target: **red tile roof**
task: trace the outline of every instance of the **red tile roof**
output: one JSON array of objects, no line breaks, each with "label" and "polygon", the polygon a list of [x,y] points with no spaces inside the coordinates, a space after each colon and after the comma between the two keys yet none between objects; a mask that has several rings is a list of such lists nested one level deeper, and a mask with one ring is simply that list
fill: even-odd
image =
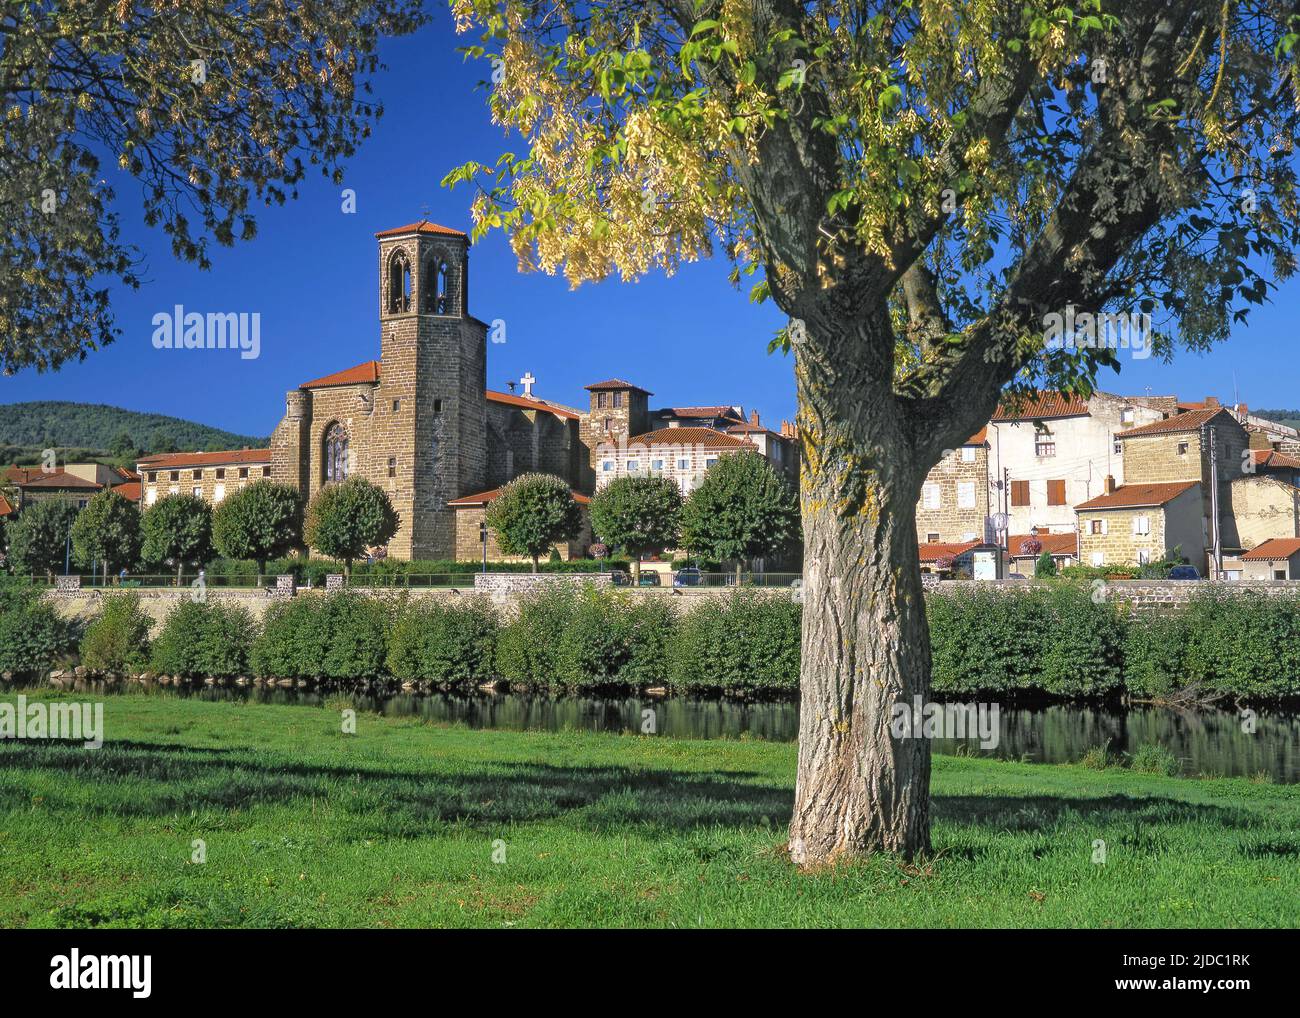
[{"label": "red tile roof", "polygon": [[955,558],[975,548],[985,546],[985,542],[979,541],[972,541],[961,543],[942,542],[930,543],[918,543],[920,561],[924,563],[933,563],[942,558],[949,557]]},{"label": "red tile roof", "polygon": [[25,481],[17,482],[21,489],[38,488],[100,490],[103,486],[99,483],[62,470],[58,470],[48,473],[34,473]]},{"label": "red tile roof", "polygon": [[13,514],[15,510],[4,496],[3,494],[0,494],[0,517],[7,516]]},{"label": "red tile roof", "polygon": [[1225,415],[1235,423],[1235,419],[1224,407],[1212,407],[1208,408],[1186,411],[1153,423],[1115,433],[1115,438],[1122,439],[1151,435],[1168,434],[1194,431],[1221,414]]},{"label": "red tile roof", "polygon": [[1076,506],[1076,510],[1097,510],[1163,506],[1188,490],[1199,485],[1199,481],[1172,482],[1139,484],[1126,484],[1116,489],[1113,493],[1100,495]]},{"label": "red tile roof", "polygon": [[[493,501],[500,496],[503,489],[499,487],[481,493],[464,496],[448,502],[449,507],[471,507],[485,505]],[[576,502],[581,505],[588,505],[591,500],[589,496],[571,490],[571,494]]]},{"label": "red tile roof", "polygon": [[691,418],[709,418],[726,417],[738,420],[741,419],[734,407],[729,405],[719,405],[715,406],[675,407],[665,408],[676,417]]},{"label": "red tile roof", "polygon": [[1300,459],[1269,449],[1255,449],[1251,451],[1252,464],[1258,468],[1292,470],[1300,470]]},{"label": "red tile roof", "polygon": [[1241,555],[1241,559],[1247,561],[1280,561],[1300,553],[1300,538],[1274,538],[1265,541],[1251,550]]},{"label": "red tile roof", "polygon": [[497,392],[492,390],[486,390],[486,398],[490,401],[531,410],[543,411],[551,413],[563,418],[576,420],[581,418],[581,412],[569,407],[532,397]]},{"label": "red tile roof", "polygon": [[376,233],[375,238],[381,238],[411,233],[417,233],[461,237],[467,236],[464,232],[436,224],[425,220],[403,226],[384,230]]},{"label": "red tile roof", "polygon": [[992,421],[1005,421],[1028,420],[1088,415],[1088,407],[1086,401],[1054,391],[1041,391],[1034,394],[1022,396],[1018,399],[1008,396],[999,406],[993,416]]},{"label": "red tile roof", "polygon": [[611,390],[620,390],[624,389],[633,390],[649,395],[654,394],[632,383],[616,378],[584,386],[588,391]]},{"label": "red tile roof", "polygon": [[242,450],[162,454],[141,459],[138,464],[142,471],[164,470],[193,467],[256,464],[269,464],[271,460],[271,449]]},{"label": "red tile roof", "polygon": [[1027,553],[1020,551],[1025,541],[1036,540],[1042,545],[1040,552],[1034,553],[1035,557],[1045,550],[1054,555],[1064,555],[1077,556],[1077,533],[1040,533],[1036,535],[1025,534],[1008,536],[1008,546],[1010,557],[1026,557]]},{"label": "red tile roof", "polygon": [[378,383],[380,376],[380,362],[376,360],[371,360],[347,369],[301,384],[298,388],[307,389],[339,385],[368,384]]},{"label": "red tile roof", "polygon": [[139,502],[141,497],[141,481],[131,481],[116,486],[111,489],[131,501]]},{"label": "red tile roof", "polygon": [[721,449],[754,448],[753,444],[717,430],[701,427],[660,428],[627,439],[629,445],[635,443],[650,447],[662,445],[682,446],[698,445],[706,449]]},{"label": "red tile roof", "polygon": [[5,468],[5,472],[4,476],[6,480],[16,483],[25,481],[32,477],[40,474],[40,468],[36,467],[21,467],[16,465]]},{"label": "red tile roof", "polygon": [[964,444],[967,445],[983,445],[987,440],[987,426],[979,430],[976,434],[970,437]]}]

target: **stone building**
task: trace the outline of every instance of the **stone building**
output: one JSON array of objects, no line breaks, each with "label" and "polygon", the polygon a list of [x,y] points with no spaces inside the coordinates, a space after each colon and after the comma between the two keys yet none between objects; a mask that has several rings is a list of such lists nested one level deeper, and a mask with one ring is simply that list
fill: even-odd
[{"label": "stone building", "polygon": [[215,505],[221,502],[229,495],[255,481],[272,477],[271,453],[269,449],[245,449],[214,452],[162,454],[143,458],[137,462],[144,505],[149,506],[165,495],[185,494],[203,498]]},{"label": "stone building", "polygon": [[1139,565],[1160,560],[1176,550],[1204,575],[1206,566],[1206,548],[1200,483],[1195,480],[1152,483],[1129,483],[1117,488],[1109,481],[1106,492],[1077,506],[1078,520],[1078,551],[1080,562],[1088,566]]},{"label": "stone building", "polygon": [[139,492],[134,473],[126,469],[98,463],[78,463],[47,470],[40,467],[24,467],[12,466],[4,469],[4,482],[13,497],[4,499],[9,515],[15,516],[28,506],[41,501],[58,500],[68,501],[83,509],[96,494],[108,489],[115,490],[132,501],[138,500]]},{"label": "stone building", "polygon": [[928,473],[916,511],[916,526],[919,542],[924,544],[961,543],[990,540],[995,537],[989,530],[990,505],[993,492],[989,469],[989,446],[986,427],[957,449],[951,451]]}]

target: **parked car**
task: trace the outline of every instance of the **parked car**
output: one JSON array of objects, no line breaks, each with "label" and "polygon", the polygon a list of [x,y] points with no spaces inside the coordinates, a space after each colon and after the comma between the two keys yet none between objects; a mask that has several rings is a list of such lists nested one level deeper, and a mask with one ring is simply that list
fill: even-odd
[{"label": "parked car", "polygon": [[1174,566],[1170,571],[1168,578],[1172,580],[1197,580],[1201,579],[1200,575],[1195,566],[1188,564]]},{"label": "parked car", "polygon": [[615,586],[627,586],[631,585],[631,578],[629,573],[623,570],[617,569],[610,569],[611,581]]},{"label": "parked car", "polygon": [[680,569],[674,574],[673,581],[673,586],[694,586],[701,585],[703,581],[702,573],[698,568],[692,567],[685,567]]},{"label": "parked car", "polygon": [[654,571],[645,571],[640,574],[638,586],[643,587],[657,587],[662,586],[662,579],[659,573]]}]

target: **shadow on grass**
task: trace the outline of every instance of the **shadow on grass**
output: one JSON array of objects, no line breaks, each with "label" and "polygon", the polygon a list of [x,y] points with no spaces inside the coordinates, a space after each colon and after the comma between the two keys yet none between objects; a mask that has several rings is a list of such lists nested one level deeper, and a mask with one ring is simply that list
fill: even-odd
[{"label": "shadow on grass", "polygon": [[[750,771],[689,771],[621,765],[557,766],[540,762],[436,760],[427,771],[390,768],[368,761],[345,767],[306,763],[273,751],[122,741],[88,753],[77,743],[27,742],[0,749],[0,811],[31,807],[31,792],[15,772],[63,772],[78,783],[68,794],[46,791],[41,809],[81,814],[163,818],[205,810],[232,811],[259,806],[323,802],[356,821],[356,837],[413,837],[431,834],[452,822],[498,829],[503,824],[567,818],[580,829],[597,832],[632,826],[667,832],[713,827],[784,827],[793,806],[792,788],[763,781]],[[1015,795],[934,795],[933,817],[972,830],[1026,834],[1082,820],[1094,826],[1119,821],[1136,825],[1198,824],[1238,830],[1258,823],[1259,816],[1247,810],[1156,797]],[[1290,855],[1289,844],[1258,846],[1260,854]]]}]

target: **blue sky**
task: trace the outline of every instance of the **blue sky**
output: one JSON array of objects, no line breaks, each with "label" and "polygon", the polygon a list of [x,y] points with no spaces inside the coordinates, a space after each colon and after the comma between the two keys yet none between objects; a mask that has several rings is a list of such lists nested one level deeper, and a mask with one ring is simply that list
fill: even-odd
[{"label": "blue sky", "polygon": [[[0,403],[39,399],[67,399],[169,414],[249,434],[268,435],[283,413],[284,393],[300,383],[378,356],[376,231],[422,218],[468,230],[470,191],[438,186],[446,170],[470,158],[490,163],[507,147],[505,135],[489,123],[482,93],[474,89],[485,68],[461,60],[445,8],[435,5],[434,23],[415,36],[384,44],[385,71],[374,81],[386,115],[350,165],[344,185],[357,191],[357,214],[342,214],[340,189],[316,175],[303,183],[298,202],[260,212],[257,240],[215,252],[210,272],[173,261],[165,236],[142,225],[136,182],[110,168],[127,238],[141,249],[147,261],[146,283],[137,291],[118,289],[114,295],[119,341],[56,373],[25,371],[0,381]],[[471,251],[470,311],[482,320],[504,319],[508,342],[489,345],[488,385],[495,389],[531,370],[538,396],[585,406],[583,385],[617,375],[655,392],[652,405],[739,403],[758,410],[769,427],[795,414],[791,359],[765,350],[782,319],[773,305],[751,306],[747,287],[731,287],[723,260],[686,266],[672,279],[655,274],[633,284],[612,280],[571,290],[562,278],[520,273],[502,235],[493,234]],[[1182,354],[1171,364],[1125,360],[1122,376],[1103,375],[1100,386],[1113,392],[1233,397],[1234,371],[1239,398],[1256,408],[1300,405],[1290,345],[1295,329],[1288,310],[1300,293],[1300,281],[1291,281],[1225,344],[1206,355]],[[261,357],[248,361],[229,351],[158,351],[151,345],[153,315],[178,303],[199,312],[242,311],[262,313]]]}]

